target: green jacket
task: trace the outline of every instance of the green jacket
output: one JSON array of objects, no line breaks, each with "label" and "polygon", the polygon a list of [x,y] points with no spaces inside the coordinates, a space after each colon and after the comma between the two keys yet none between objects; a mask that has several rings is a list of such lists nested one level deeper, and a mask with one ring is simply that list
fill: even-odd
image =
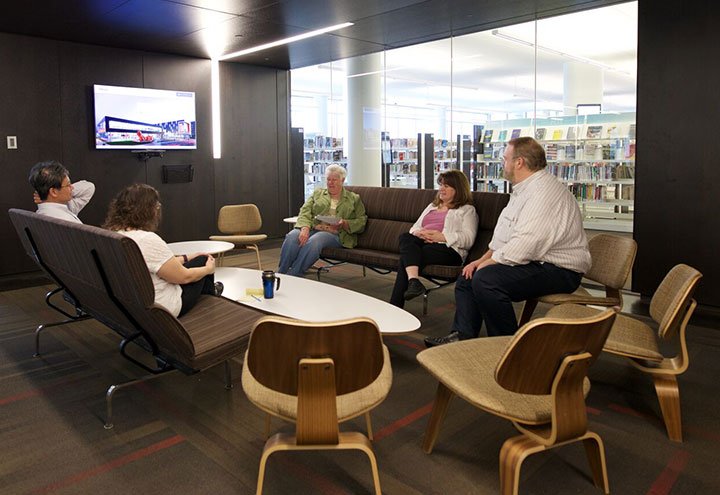
[{"label": "green jacket", "polygon": [[[349,224],[349,230],[341,229],[339,235],[342,246],[346,248],[353,248],[357,243],[357,234],[362,233],[365,228],[367,217],[364,206],[359,195],[347,190],[343,187],[340,199],[336,207],[335,216],[342,218]],[[312,229],[321,222],[314,219],[318,215],[328,215],[330,211],[331,198],[326,189],[316,189],[312,195],[301,208],[298,217],[296,228],[308,227]]]}]

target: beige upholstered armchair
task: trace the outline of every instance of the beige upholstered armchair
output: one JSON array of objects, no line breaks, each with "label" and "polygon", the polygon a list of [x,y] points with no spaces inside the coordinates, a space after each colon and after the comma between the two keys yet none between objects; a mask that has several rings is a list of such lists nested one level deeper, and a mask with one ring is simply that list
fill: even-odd
[{"label": "beige upholstered armchair", "polygon": [[603,443],[599,436],[587,430],[587,416],[584,398],[591,386],[585,375],[600,353],[615,316],[614,310],[609,309],[590,317],[579,319],[540,318],[527,323],[513,336],[477,338],[427,349],[417,355],[418,360],[440,383],[425,434],[422,450],[431,453],[451,399],[458,396],[484,411],[510,420],[522,434],[509,439],[503,444],[500,454],[500,482],[502,495],[518,494],[520,466],[527,456],[576,441],[583,441],[596,486],[609,493],[609,489]]},{"label": "beige upholstered armchair", "polygon": [[637,245],[634,239],[607,234],[598,234],[589,240],[589,248],[592,259],[592,265],[589,271],[583,277],[605,286],[606,296],[593,296],[585,289],[581,287],[571,294],[553,294],[526,301],[519,320],[520,327],[529,321],[536,307],[538,302],[556,305],[563,304],[580,304],[622,308],[623,303],[621,289],[625,284],[632,269],[637,250]]},{"label": "beige upholstered armchair", "polygon": [[227,205],[222,207],[219,212],[218,221],[218,230],[225,235],[218,235],[210,236],[210,240],[232,242],[236,248],[245,249],[250,249],[255,251],[259,270],[262,270],[261,262],[257,243],[264,241],[268,236],[265,234],[250,234],[258,231],[262,226],[262,219],[259,210],[255,204],[244,204],[240,205]]},{"label": "beige upholstered armchair", "polygon": [[[603,351],[626,357],[635,368],[652,375],[667,432],[670,439],[677,442],[682,442],[681,414],[677,376],[685,372],[690,364],[685,334],[688,322],[697,304],[692,297],[702,274],[688,265],[680,264],[672,268],[658,287],[651,300],[649,309],[654,325],[650,326],[634,318],[618,314]],[[575,305],[566,305],[551,309],[547,316],[556,317],[587,317],[598,311],[594,309]],[[660,352],[659,340],[671,341],[675,346],[675,355],[669,358]]]},{"label": "beige upholstered armchair", "polygon": [[266,317],[257,322],[252,334],[243,367],[242,386],[249,400],[268,414],[296,424],[295,435],[277,433],[266,441],[260,463],[256,495],[262,494],[265,466],[269,456],[277,451],[298,450],[333,450],[354,449],[363,451],[370,459],[376,495],[381,493],[376,461],[369,438],[358,432],[339,432],[338,423],[365,414],[370,430],[369,411],[382,402],[389,392],[392,382],[392,373],[388,350],[382,343],[378,328],[374,321],[364,318],[325,323],[311,323],[279,317]]}]

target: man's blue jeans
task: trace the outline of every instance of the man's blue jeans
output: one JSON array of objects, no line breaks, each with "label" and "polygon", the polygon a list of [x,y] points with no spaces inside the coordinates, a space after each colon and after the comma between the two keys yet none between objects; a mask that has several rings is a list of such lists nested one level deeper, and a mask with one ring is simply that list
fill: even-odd
[{"label": "man's blue jeans", "polygon": [[469,281],[461,274],[457,280],[455,288],[456,310],[452,330],[459,332],[461,339],[477,338],[484,320],[488,336],[513,335],[518,329],[517,321],[512,303],[555,293],[571,293],[577,289],[582,278],[582,274],[547,263],[532,262],[528,264],[512,266],[495,264],[474,272],[473,276]]},{"label": "man's blue jeans", "polygon": [[326,247],[342,247],[340,240],[338,235],[326,231],[310,230],[310,236],[307,242],[300,248],[299,241],[300,229],[294,229],[287,234],[281,249],[278,273],[288,274],[295,276],[303,276],[309,267],[319,259],[321,250]]}]

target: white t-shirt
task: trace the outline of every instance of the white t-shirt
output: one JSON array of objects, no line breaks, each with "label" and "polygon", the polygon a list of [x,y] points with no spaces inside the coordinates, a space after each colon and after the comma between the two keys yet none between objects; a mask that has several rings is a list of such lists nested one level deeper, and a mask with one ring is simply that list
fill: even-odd
[{"label": "white t-shirt", "polygon": [[175,316],[179,315],[182,305],[182,289],[180,285],[168,282],[164,280],[157,275],[158,270],[174,255],[166,243],[156,233],[152,232],[137,230],[130,230],[128,231],[119,231],[119,233],[133,239],[139,247],[150,272],[155,291],[155,303],[161,305]]}]

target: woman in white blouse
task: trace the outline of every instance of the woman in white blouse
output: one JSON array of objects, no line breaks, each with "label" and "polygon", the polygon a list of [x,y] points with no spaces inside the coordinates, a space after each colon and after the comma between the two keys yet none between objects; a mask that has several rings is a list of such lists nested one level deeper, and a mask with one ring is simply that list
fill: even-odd
[{"label": "woman in white blouse", "polygon": [[198,253],[191,255],[175,256],[163,239],[155,233],[161,218],[161,205],[158,191],[151,186],[144,184],[134,184],[123,189],[111,202],[104,227],[131,238],[137,243],[148,267],[155,290],[155,303],[161,305],[176,317],[182,316],[194,306],[202,294],[220,295],[222,291],[222,283],[214,283],[215,259],[207,253]]},{"label": "woman in white blouse", "polygon": [[400,261],[390,303],[403,308],[404,302],[425,293],[425,288],[418,278],[420,270],[425,266],[433,264],[462,266],[475,240],[478,223],[478,218],[473,202],[468,178],[460,170],[450,170],[438,175],[439,190],[434,201],[428,205],[408,233],[402,234],[399,238]]}]

